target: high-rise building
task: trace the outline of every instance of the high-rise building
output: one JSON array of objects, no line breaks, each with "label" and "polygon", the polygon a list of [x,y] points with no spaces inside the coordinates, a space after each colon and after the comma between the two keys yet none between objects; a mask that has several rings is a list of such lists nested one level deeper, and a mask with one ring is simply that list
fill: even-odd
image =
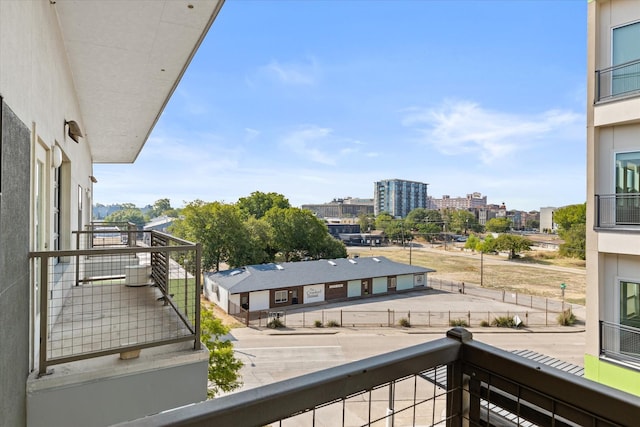
[{"label": "high-rise building", "polygon": [[382,212],[386,212],[395,217],[406,217],[411,210],[418,208],[428,208],[428,204],[427,183],[395,179],[378,181],[374,183],[374,214],[377,215]]},{"label": "high-rise building", "polygon": [[587,337],[585,361],[585,375],[590,379],[640,395],[640,2],[633,0],[590,0],[588,5],[587,88],[587,222],[586,226],[587,294]]}]

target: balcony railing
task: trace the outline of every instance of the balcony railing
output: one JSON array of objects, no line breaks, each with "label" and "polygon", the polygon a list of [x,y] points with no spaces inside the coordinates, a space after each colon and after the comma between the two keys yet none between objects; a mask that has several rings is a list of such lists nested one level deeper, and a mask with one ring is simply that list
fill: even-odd
[{"label": "balcony railing", "polygon": [[[45,374],[48,366],[112,354],[132,352],[145,348],[185,341],[194,341],[194,349],[200,349],[200,293],[201,246],[156,231],[140,232],[126,228],[122,230],[90,227],[87,231],[76,232],[79,250],[31,252],[33,274],[39,305],[39,374]],[[144,245],[136,238],[146,239],[150,245]]]},{"label": "balcony railing", "polygon": [[610,228],[636,226],[640,226],[640,193],[627,193],[625,194],[618,194],[596,195],[595,200],[596,215],[595,220],[596,228]]},{"label": "balcony railing", "polygon": [[387,426],[425,425],[458,426],[468,425],[481,426],[623,426],[636,425],[639,411],[637,397],[490,346],[474,341],[468,331],[456,327],[448,332],[446,338],[242,392],[125,423],[118,426],[263,426],[267,425],[294,426],[330,425]]},{"label": "balcony railing", "polygon": [[595,103],[602,101],[636,94],[640,94],[640,59],[604,69],[596,71]]},{"label": "balcony railing", "polygon": [[608,358],[621,360],[638,364],[640,369],[640,329],[624,325],[604,321],[600,321],[600,341],[601,345],[600,353]]}]

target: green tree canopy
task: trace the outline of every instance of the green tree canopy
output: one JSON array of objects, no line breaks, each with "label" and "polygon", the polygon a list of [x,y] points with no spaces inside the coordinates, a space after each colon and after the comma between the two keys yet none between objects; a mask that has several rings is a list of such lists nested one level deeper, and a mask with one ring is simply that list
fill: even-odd
[{"label": "green tree canopy", "polygon": [[328,230],[326,226],[322,221],[315,217],[311,211],[298,208],[280,208],[276,207],[269,210],[264,217],[266,221],[271,227],[271,233],[273,245],[282,255],[286,261],[294,261],[304,259],[308,257],[316,259],[321,258],[326,248],[326,242],[325,238],[328,234]]},{"label": "green tree canopy", "polygon": [[453,232],[466,234],[470,229],[473,230],[477,228],[478,222],[475,216],[471,212],[464,210],[460,210],[451,211],[449,215],[449,220],[448,229]]},{"label": "green tree canopy", "polygon": [[585,250],[586,244],[586,203],[564,206],[556,210],[553,215],[554,221],[558,226],[558,234],[565,242],[560,246],[560,255],[573,257],[581,259],[585,259],[586,254]]},{"label": "green tree canopy", "polygon": [[236,204],[245,217],[253,216],[259,219],[265,216],[268,211],[273,208],[278,208],[285,209],[291,207],[289,201],[284,195],[273,192],[265,193],[259,191],[251,192],[251,196],[240,198]]},{"label": "green tree canopy", "polygon": [[485,225],[485,229],[490,232],[503,233],[508,232],[511,228],[512,224],[511,220],[505,217],[498,217],[496,218],[492,218],[487,221]]},{"label": "green tree canopy", "polygon": [[375,221],[375,229],[378,230],[384,231],[386,234],[386,229],[389,224],[395,220],[389,213],[385,212],[381,212],[376,216]]},{"label": "green tree canopy", "polygon": [[496,251],[509,251],[509,258],[515,258],[521,252],[525,251],[530,250],[531,246],[534,243],[530,240],[521,236],[510,234],[502,234],[495,239],[494,247]]},{"label": "green tree canopy", "polygon": [[108,223],[118,223],[129,222],[135,224],[138,229],[142,229],[145,223],[144,217],[140,209],[133,207],[135,208],[126,208],[122,210],[116,211],[107,216],[104,221]]},{"label": "green tree canopy", "polygon": [[202,266],[204,270],[214,269],[218,271],[222,262],[226,262],[230,267],[234,267],[254,263],[252,258],[251,241],[248,230],[243,221],[239,209],[234,205],[223,204],[218,202],[207,203],[197,200],[188,204],[183,210],[183,218],[174,222],[170,232],[177,236],[195,242],[200,242],[202,246]]},{"label": "green tree canopy", "polygon": [[201,311],[201,339],[203,343],[209,350],[208,379],[208,389],[207,394],[209,398],[213,398],[218,392],[228,392],[236,389],[242,385],[240,374],[240,370],[243,364],[235,355],[231,341],[222,338],[229,333],[230,329],[222,323],[220,319],[214,317],[208,309],[203,307]]}]

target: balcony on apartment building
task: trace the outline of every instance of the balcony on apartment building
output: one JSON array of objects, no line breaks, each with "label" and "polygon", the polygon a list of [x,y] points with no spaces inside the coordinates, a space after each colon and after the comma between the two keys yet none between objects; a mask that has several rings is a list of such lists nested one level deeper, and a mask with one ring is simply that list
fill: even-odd
[{"label": "balcony on apartment building", "polygon": [[473,340],[472,334],[462,328],[453,328],[441,339],[283,381],[124,423],[117,426],[263,426],[268,425],[291,426],[469,426],[623,426],[636,425],[640,408],[636,397],[565,371]]},{"label": "balcony on apartment building", "polygon": [[601,229],[606,229],[613,228],[640,232],[640,193],[619,193],[617,194],[597,194],[595,197],[595,227]]},{"label": "balcony on apartment building", "polygon": [[[122,400],[114,417],[107,416],[105,425],[153,413],[167,408],[202,400],[206,395],[208,351],[200,346],[200,274],[201,246],[155,231],[140,231],[130,224],[91,224],[86,230],[74,232],[75,250],[33,252],[31,269],[36,285],[32,333],[36,338],[34,345],[38,369],[28,380],[28,393],[30,425],[57,425],[56,420],[70,425],[66,414],[59,414],[60,420],[51,419],[49,406],[84,395],[103,395],[110,392]],[[76,421],[80,422],[84,413],[108,411],[102,401],[87,405],[80,405]],[[172,393],[149,394],[149,387],[171,383]]]},{"label": "balcony on apartment building", "polygon": [[594,126],[603,126],[640,121],[640,59],[639,59],[595,71]]},{"label": "balcony on apartment building", "polygon": [[[606,359],[621,363],[636,370],[640,371],[640,328],[629,325],[626,325],[604,321],[600,321],[600,356]],[[637,321],[633,323],[640,325]]]}]

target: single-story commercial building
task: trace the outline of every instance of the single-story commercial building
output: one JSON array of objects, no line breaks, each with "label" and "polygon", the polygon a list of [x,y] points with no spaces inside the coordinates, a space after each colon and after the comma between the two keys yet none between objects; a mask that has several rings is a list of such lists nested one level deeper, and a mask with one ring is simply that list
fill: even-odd
[{"label": "single-story commercial building", "polygon": [[309,304],[342,299],[355,299],[369,296],[428,287],[427,274],[436,270],[394,262],[384,257],[357,258],[262,264],[248,266],[204,275],[204,295],[230,314],[238,314],[242,308],[251,312],[281,308],[297,304]]}]

